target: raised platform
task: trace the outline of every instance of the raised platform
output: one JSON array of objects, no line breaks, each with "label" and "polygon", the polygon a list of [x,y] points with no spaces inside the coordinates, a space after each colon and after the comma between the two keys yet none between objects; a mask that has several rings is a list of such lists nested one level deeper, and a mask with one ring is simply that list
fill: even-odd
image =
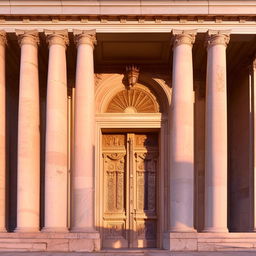
[{"label": "raised platform", "polygon": [[101,242],[99,233],[74,233],[70,232],[62,233],[54,233],[39,232],[35,233],[0,233],[0,253],[5,252],[84,252],[96,252],[87,255],[102,255],[99,253],[106,253],[104,255],[176,255],[169,252],[198,252],[203,251],[205,252],[241,251],[253,252],[256,256],[256,233],[176,233],[165,234],[164,239],[164,250],[127,250],[101,250]]},{"label": "raised platform", "polygon": [[256,256],[256,233],[200,233],[194,232],[196,233],[171,233],[165,234],[164,239],[164,248],[173,251],[234,251],[254,251]]},{"label": "raised platform", "polygon": [[94,232],[78,233],[66,232],[68,233],[55,233],[37,232],[35,233],[0,233],[0,252],[5,252],[9,251],[16,252],[57,252],[85,252],[100,251],[100,237],[99,233]]}]

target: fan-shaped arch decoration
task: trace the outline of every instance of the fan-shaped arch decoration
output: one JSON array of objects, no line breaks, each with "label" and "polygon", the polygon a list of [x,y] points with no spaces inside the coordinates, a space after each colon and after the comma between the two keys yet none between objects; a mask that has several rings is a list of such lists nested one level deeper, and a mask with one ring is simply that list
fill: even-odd
[{"label": "fan-shaped arch decoration", "polygon": [[111,113],[152,113],[159,112],[159,105],[155,97],[149,92],[140,88],[133,88],[129,90],[125,89],[117,93],[111,100],[107,108],[106,112]]}]

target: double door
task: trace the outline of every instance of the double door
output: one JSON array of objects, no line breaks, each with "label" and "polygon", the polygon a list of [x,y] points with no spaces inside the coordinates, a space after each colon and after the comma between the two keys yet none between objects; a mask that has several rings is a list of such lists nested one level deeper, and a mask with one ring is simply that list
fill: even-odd
[{"label": "double door", "polygon": [[103,215],[102,228],[103,247],[108,248],[143,248],[156,247],[157,243],[157,221],[157,203],[158,163],[158,133],[120,133],[118,134],[103,134],[102,139],[103,175]]}]

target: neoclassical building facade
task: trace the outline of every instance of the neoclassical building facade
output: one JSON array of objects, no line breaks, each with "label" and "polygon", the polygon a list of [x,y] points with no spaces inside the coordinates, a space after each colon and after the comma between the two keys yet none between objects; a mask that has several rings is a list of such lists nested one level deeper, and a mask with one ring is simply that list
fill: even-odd
[{"label": "neoclassical building facade", "polygon": [[203,1],[151,1],[147,0],[123,1],[93,0],[19,1],[0,1],[0,251],[78,251],[85,252],[122,249],[154,250],[179,251],[203,251],[256,250],[256,175],[255,171],[256,137],[256,105],[254,100],[256,93],[256,3],[252,1]]}]

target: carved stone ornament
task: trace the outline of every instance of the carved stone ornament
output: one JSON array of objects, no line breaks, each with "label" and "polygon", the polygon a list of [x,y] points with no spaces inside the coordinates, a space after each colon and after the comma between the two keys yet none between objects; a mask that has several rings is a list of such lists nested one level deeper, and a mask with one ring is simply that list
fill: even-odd
[{"label": "carved stone ornament", "polygon": [[252,64],[248,65],[249,74],[251,75],[255,75],[254,74],[256,71],[256,59],[255,59],[250,63]]},{"label": "carved stone ornament", "polygon": [[207,43],[208,48],[218,44],[223,45],[224,45],[226,48],[230,40],[230,30],[208,30],[206,43]]},{"label": "carved stone ornament", "polygon": [[22,30],[16,29],[15,31],[18,38],[19,45],[22,46],[24,44],[30,44],[36,46],[39,44],[39,40],[38,31],[36,30]]},{"label": "carved stone ornament", "polygon": [[88,44],[94,47],[94,44],[95,46],[97,42],[96,37],[96,30],[73,30],[74,38],[75,42],[77,46],[77,47],[81,44]]},{"label": "carved stone ornament", "polygon": [[252,67],[255,72],[256,69],[256,59],[254,59],[252,63]]},{"label": "carved stone ornament", "polygon": [[152,113],[159,112],[159,104],[158,104],[156,99],[148,92],[139,88],[133,88],[129,90],[123,90],[115,95],[112,99],[109,104],[106,112],[115,113]]},{"label": "carved stone ornament", "polygon": [[195,41],[195,37],[197,32],[197,30],[173,30],[172,33],[173,37],[172,41],[173,47],[176,47],[182,44],[186,44],[191,46],[193,45]]},{"label": "carved stone ornament", "polygon": [[136,84],[138,80],[139,74],[139,68],[133,65],[131,66],[127,66],[126,68],[126,72],[128,84],[128,88],[130,88]]},{"label": "carved stone ornament", "polygon": [[46,40],[49,45],[50,46],[56,44],[58,44],[64,46],[66,49],[66,47],[69,43],[68,34],[68,30],[44,30],[46,36]]},{"label": "carved stone ornament", "polygon": [[4,46],[7,44],[6,33],[4,30],[0,30],[0,44]]}]

